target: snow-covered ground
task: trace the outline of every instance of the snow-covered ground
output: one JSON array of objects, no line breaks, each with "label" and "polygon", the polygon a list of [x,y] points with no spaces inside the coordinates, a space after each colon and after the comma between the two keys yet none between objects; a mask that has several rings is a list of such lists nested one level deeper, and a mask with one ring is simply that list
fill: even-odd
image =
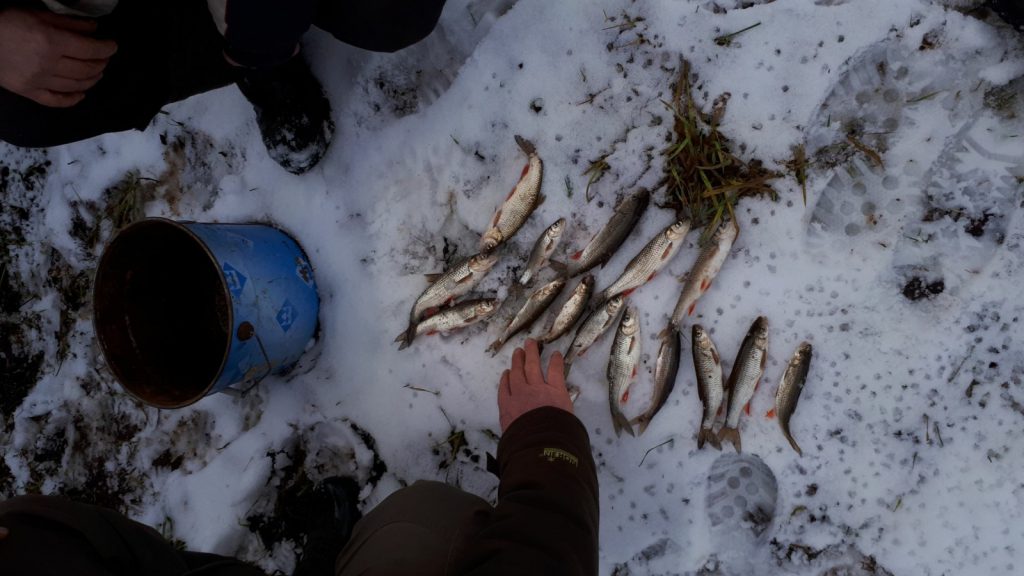
[{"label": "snow-covered ground", "polygon": [[[242,556],[269,570],[291,568],[294,547],[287,540],[268,547],[248,527],[272,511],[278,488],[301,464],[309,478],[348,473],[364,483],[364,510],[416,478],[443,479],[493,499],[497,482],[485,469],[485,454],[496,450],[496,383],[513,347],[492,358],[483,351],[518,305],[506,305],[495,321],[449,337],[425,337],[401,353],[393,343],[429,273],[472,253],[494,210],[518,177],[524,159],[512,135],[532,139],[545,162],[545,200],[479,291],[505,296],[537,235],[560,215],[570,219],[562,250],[577,251],[605,221],[619,197],[658,182],[673,120],[667,106],[682,56],[694,65],[696,100],[707,106],[723,92],[732,94],[722,127],[741,155],[788,175],[773,182],[781,200],[744,200],[737,211],[742,235],[713,287],[698,304],[698,320],[712,332],[727,371],[751,320],[765,314],[771,325],[767,373],[742,426],[744,450],[764,458],[779,482],[778,510],[766,543],[748,555],[756,573],[817,573],[839,562],[900,575],[1017,574],[1024,570],[1024,384],[1023,321],[1024,40],[983,11],[966,15],[933,2],[883,0],[667,1],[450,0],[436,34],[412,49],[389,56],[344,47],[318,31],[308,37],[307,53],[330,94],[339,133],[321,167],[300,178],[284,173],[265,155],[249,105],[232,87],[172,105],[145,132],[117,134],[43,152],[2,147],[0,230],[7,254],[1,270],[0,427],[0,495],[61,492],[121,508],[195,549]],[[271,221],[293,233],[311,256],[322,295],[320,339],[291,376],[269,379],[246,398],[217,395],[175,412],[144,408],[121,391],[98,355],[86,289],[110,225],[107,197],[123,198],[125,188],[146,215],[205,221]],[[571,381],[583,390],[576,411],[590,431],[601,484],[601,574],[692,573],[738,544],[710,536],[704,505],[708,472],[718,452],[695,449],[700,409],[687,342],[677,388],[643,437],[614,437],[604,376],[609,336],[574,366]],[[695,255],[696,232],[668,270],[631,297],[643,316],[644,367],[626,414],[640,414],[649,393],[657,340]],[[814,343],[815,358],[792,429],[805,454],[792,452],[767,412],[786,362],[801,339]],[[674,213],[654,206],[598,279],[601,289]],[[802,142],[812,162],[806,204],[787,164]],[[585,199],[588,166],[602,157],[610,167]],[[714,38],[755,25],[725,43]]]}]

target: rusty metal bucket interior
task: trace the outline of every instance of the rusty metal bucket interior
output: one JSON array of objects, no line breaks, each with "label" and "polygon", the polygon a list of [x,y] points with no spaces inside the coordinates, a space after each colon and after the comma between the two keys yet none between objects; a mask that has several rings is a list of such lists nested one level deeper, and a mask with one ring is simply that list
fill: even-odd
[{"label": "rusty metal bucket interior", "polygon": [[215,259],[203,243],[184,227],[168,221],[140,221],[122,231],[106,250],[100,262],[95,283],[95,328],[108,365],[125,389],[140,400],[161,408],[181,407],[199,400],[210,390],[223,367],[231,342],[229,333],[232,312],[228,290]]}]

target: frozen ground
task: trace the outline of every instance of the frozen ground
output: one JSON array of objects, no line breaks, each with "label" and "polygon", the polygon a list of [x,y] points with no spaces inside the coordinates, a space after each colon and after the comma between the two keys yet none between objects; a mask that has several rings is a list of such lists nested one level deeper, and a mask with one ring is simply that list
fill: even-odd
[{"label": "frozen ground", "polygon": [[[629,1],[451,0],[436,34],[413,50],[373,56],[312,33],[306,49],[332,97],[339,135],[320,168],[303,177],[288,176],[265,156],[250,109],[234,87],[171,105],[146,132],[113,135],[44,152],[3,148],[0,175],[0,368],[0,493],[57,492],[117,507],[195,549],[239,555],[268,569],[290,570],[295,548],[272,518],[278,491],[331,474],[355,474],[364,485],[365,510],[405,483],[421,478],[443,479],[493,498],[497,482],[484,470],[485,454],[496,449],[495,384],[512,348],[493,358],[482,352],[499,330],[498,322],[447,338],[425,338],[400,354],[392,343],[428,273],[470,252],[524,162],[512,135],[531,138],[545,159],[545,201],[481,289],[504,296],[538,233],[559,216],[570,217],[563,249],[580,249],[624,193],[657,184],[672,119],[666,107],[681,55],[693,63],[698,101],[707,105],[724,91],[733,95],[722,127],[744,156],[786,173],[793,146],[805,143],[812,162],[805,206],[792,174],[774,182],[780,202],[745,200],[738,211],[742,232],[731,258],[697,310],[729,365],[752,318],[762,313],[771,319],[768,370],[742,428],[744,448],[769,464],[780,486],[776,517],[761,545],[711,535],[704,507],[707,477],[717,453],[695,450],[700,410],[687,349],[676,390],[643,438],[616,438],[611,431],[604,377],[608,338],[577,363],[571,378],[583,391],[576,410],[591,433],[601,481],[601,574],[676,574],[715,569],[714,557],[745,556],[755,573],[817,574],[833,566],[897,575],[1017,574],[1024,570],[1024,383],[1022,179],[1024,175],[1024,51],[1021,38],[982,11],[967,15],[925,1],[827,0],[633,2]],[[97,257],[113,226],[143,214],[207,221],[271,220],[296,235],[314,262],[323,300],[320,339],[292,377],[270,380],[245,399],[219,395],[177,412],[144,408],[121,392],[96,352],[87,290]],[[632,297],[644,316],[645,368],[626,413],[642,412],[660,332],[695,253],[695,233],[669,270]],[[792,428],[805,454],[798,458],[765,414],[788,356],[803,338],[814,343],[816,357]],[[671,211],[654,208],[597,280],[604,288],[652,233],[673,220]],[[609,165],[585,201],[589,165],[600,158]],[[725,43],[714,38],[760,23]]]}]

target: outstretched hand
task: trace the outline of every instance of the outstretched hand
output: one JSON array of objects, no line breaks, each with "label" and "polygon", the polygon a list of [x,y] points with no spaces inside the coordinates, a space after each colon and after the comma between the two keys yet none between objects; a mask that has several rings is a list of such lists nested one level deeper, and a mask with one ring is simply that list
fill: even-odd
[{"label": "outstretched hand", "polygon": [[498,400],[500,424],[503,432],[521,415],[540,407],[551,406],[573,413],[573,406],[566,388],[564,372],[564,360],[561,352],[554,352],[549,361],[546,380],[542,371],[540,352],[536,340],[528,339],[525,344],[525,348],[518,348],[513,352],[511,369],[503,372],[499,385]]},{"label": "outstretched hand", "polygon": [[84,99],[85,93],[99,81],[111,57],[117,50],[116,42],[93,38],[98,26],[95,21],[54,14],[44,10],[39,11],[10,8],[0,10],[0,87],[48,107],[71,107]]}]

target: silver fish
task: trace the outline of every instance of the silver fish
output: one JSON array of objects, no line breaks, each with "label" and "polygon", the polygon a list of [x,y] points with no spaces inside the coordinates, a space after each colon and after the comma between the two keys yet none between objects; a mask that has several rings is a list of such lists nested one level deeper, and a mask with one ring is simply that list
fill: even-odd
[{"label": "silver fish", "polygon": [[549,343],[555,341],[569,331],[576,323],[583,314],[592,294],[595,282],[593,275],[586,275],[574,290],[572,294],[559,311],[546,334],[538,340],[542,343]]},{"label": "silver fish", "polygon": [[[415,328],[415,336],[424,335],[432,335],[437,333],[448,332],[466,327],[489,318],[498,310],[500,302],[495,299],[475,299],[462,302],[453,307],[440,312],[421,321]],[[402,343],[399,349],[404,349],[410,345],[405,342],[405,332],[395,340]]]},{"label": "silver fish", "polygon": [[691,315],[695,312],[697,300],[708,290],[727,258],[738,233],[738,228],[734,223],[728,220],[724,220],[705,247],[701,251],[688,276],[671,317],[671,323],[679,329],[686,315]]},{"label": "silver fish", "polygon": [[556,299],[566,284],[566,278],[558,278],[535,291],[528,299],[509,323],[500,338],[490,345],[487,351],[496,354],[510,338],[519,332],[530,327]]},{"label": "silver fish", "polygon": [[724,397],[720,356],[708,332],[699,323],[692,326],[692,345],[693,361],[697,378],[698,394],[703,406],[703,415],[697,438],[698,442],[698,448],[702,448],[705,442],[709,442],[720,451],[721,445],[717,437],[712,430]]},{"label": "silver fish", "polygon": [[625,299],[617,295],[589,314],[578,329],[565,357],[566,370],[567,374],[575,358],[582,356],[591,345],[613,325],[621,310]]},{"label": "silver fish", "polygon": [[618,437],[624,429],[633,437],[635,434],[629,421],[621,411],[620,406],[628,401],[630,387],[639,369],[641,349],[640,330],[640,320],[635,306],[628,306],[620,321],[614,340],[607,370],[607,376],[609,384],[609,404],[615,432]]},{"label": "silver fish", "polygon": [[397,341],[402,341],[406,346],[410,345],[416,336],[416,326],[428,311],[447,303],[468,292],[479,283],[494,266],[498,260],[497,254],[492,252],[485,252],[475,255],[453,266],[447,271],[441,274],[428,274],[427,279],[433,282],[420,296],[415,302],[410,314],[410,321],[407,329]]},{"label": "silver fish", "polygon": [[576,276],[582,274],[599,265],[604,266],[616,252],[635,227],[648,206],[650,194],[647,190],[642,189],[631,196],[624,199],[616,208],[614,213],[606,224],[591,240],[584,249],[574,254],[571,259],[570,276]]},{"label": "silver fish", "polygon": [[664,405],[675,386],[680,362],[681,338],[678,330],[674,329],[670,327],[661,333],[660,338],[661,342],[655,364],[654,383],[652,402],[648,410],[632,421],[638,424],[638,435],[642,435],[653,418]]},{"label": "silver fish", "polygon": [[543,168],[542,162],[533,144],[517,135],[516,142],[528,157],[528,163],[524,166],[519,180],[493,218],[490,226],[483,236],[480,244],[481,250],[491,250],[511,238],[523,225],[534,210],[543,200],[540,192]]},{"label": "silver fish", "polygon": [[812,356],[812,345],[807,342],[802,342],[797,348],[789,362],[783,375],[777,391],[774,410],[769,412],[769,416],[774,414],[778,416],[781,430],[795,451],[802,456],[802,451],[790,432],[789,426],[791,418],[796,409],[799,397],[807,377]]},{"label": "silver fish", "polygon": [[557,247],[561,238],[566,222],[565,218],[560,218],[545,230],[535,243],[525,269],[519,281],[521,285],[526,286],[543,267]]},{"label": "silver fish", "polygon": [[727,441],[731,442],[739,453],[741,450],[741,439],[738,427],[741,414],[745,409],[749,414],[749,403],[764,372],[767,355],[768,323],[766,317],[760,316],[755,320],[744,339],[731,370],[726,388],[729,393],[729,401],[726,422],[718,434],[719,441],[723,443]]},{"label": "silver fish", "polygon": [[681,220],[674,223],[656,235],[629,263],[619,278],[602,293],[598,301],[603,301],[612,296],[620,294],[628,294],[654,277],[658,271],[672,259],[682,246],[683,240],[690,228],[690,220]]}]

